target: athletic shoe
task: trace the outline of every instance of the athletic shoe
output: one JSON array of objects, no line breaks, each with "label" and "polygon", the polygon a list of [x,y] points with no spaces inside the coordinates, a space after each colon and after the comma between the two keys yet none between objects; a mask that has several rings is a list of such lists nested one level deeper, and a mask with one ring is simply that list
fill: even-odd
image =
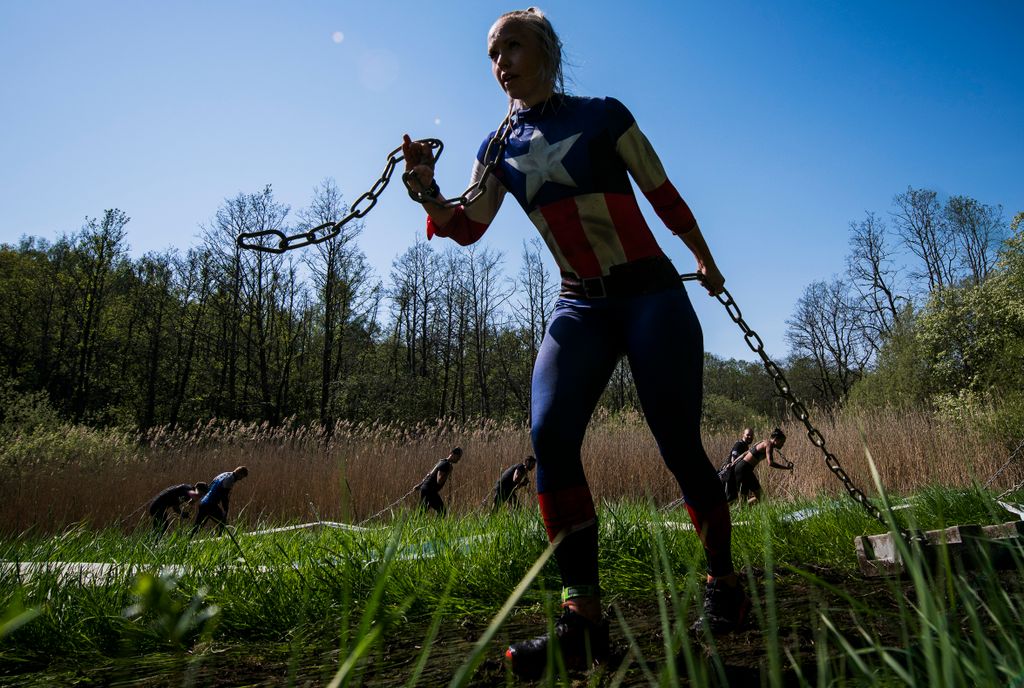
[{"label": "athletic shoe", "polygon": [[[606,618],[602,618],[601,622],[595,623],[566,607],[555,625],[554,634],[557,646],[567,669],[580,670],[589,668],[592,663],[607,656],[609,649],[609,625]],[[522,679],[535,680],[541,677],[548,661],[548,646],[551,639],[549,633],[533,639],[513,644],[507,649],[505,655],[513,672]]]},{"label": "athletic shoe", "polygon": [[751,606],[750,601],[740,585],[729,585],[721,579],[713,579],[707,585],[705,589],[702,614],[693,625],[693,631],[702,632],[706,628],[714,635],[726,634],[742,627],[746,619]]}]

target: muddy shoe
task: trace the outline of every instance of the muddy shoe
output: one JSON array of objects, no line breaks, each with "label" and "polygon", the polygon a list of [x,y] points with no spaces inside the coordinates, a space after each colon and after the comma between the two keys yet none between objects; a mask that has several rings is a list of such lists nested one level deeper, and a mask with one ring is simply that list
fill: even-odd
[{"label": "muddy shoe", "polygon": [[707,629],[714,635],[719,635],[731,632],[741,628],[746,620],[751,604],[741,586],[737,584],[731,586],[720,579],[715,579],[707,584],[704,595],[703,612],[694,624],[692,628],[695,632],[700,633]]},{"label": "muddy shoe", "polygon": [[[609,646],[609,625],[606,618],[599,623],[595,623],[566,608],[555,625],[554,632],[557,647],[567,668],[578,670],[589,668],[593,661],[607,657]],[[548,646],[551,639],[549,633],[536,638],[511,645],[504,654],[512,670],[518,677],[529,680],[535,680],[541,677],[548,662]]]}]

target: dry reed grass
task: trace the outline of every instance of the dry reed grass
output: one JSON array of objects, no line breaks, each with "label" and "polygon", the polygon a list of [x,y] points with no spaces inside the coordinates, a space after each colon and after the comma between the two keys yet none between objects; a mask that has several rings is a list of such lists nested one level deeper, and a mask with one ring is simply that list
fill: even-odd
[{"label": "dry reed grass", "polygon": [[[75,464],[22,466],[0,480],[0,533],[57,532],[76,522],[131,529],[147,522],[146,501],[167,485],[204,480],[243,464],[250,468],[250,477],[236,486],[232,499],[232,518],[249,523],[288,523],[318,519],[360,522],[406,494],[452,446],[463,446],[465,453],[442,494],[453,511],[462,513],[483,507],[501,471],[530,453],[529,433],[526,428],[486,423],[470,429],[446,423],[408,427],[380,424],[367,427],[339,423],[328,438],[322,427],[286,424],[282,427],[212,422],[186,430],[158,430],[147,435],[133,458]],[[864,450],[866,444],[878,466],[884,486],[893,493],[908,493],[927,485],[964,486],[989,479],[1007,461],[1006,449],[987,438],[935,422],[924,414],[874,413],[842,416],[836,422],[812,419],[854,483],[870,496],[874,494]],[[584,444],[584,461],[595,499],[650,498],[661,505],[679,496],[674,481],[660,460],[652,435],[638,416],[596,417]],[[796,471],[775,471],[762,464],[758,471],[768,499],[788,499],[842,493],[842,484],[832,475],[799,423],[784,426],[790,439],[783,451],[796,465]],[[705,437],[705,445],[714,464],[723,461],[736,437],[722,434]],[[1024,474],[1024,457],[1005,469],[993,487],[999,489],[1020,482]],[[535,508],[535,494],[521,491],[520,502]],[[417,501],[414,493],[396,508],[413,508]],[[756,428],[758,440],[767,435],[771,428]]]}]

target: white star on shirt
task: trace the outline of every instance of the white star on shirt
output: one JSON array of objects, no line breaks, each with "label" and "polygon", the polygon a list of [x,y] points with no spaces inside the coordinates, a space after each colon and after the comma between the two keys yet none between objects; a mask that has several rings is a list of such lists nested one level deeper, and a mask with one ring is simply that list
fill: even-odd
[{"label": "white star on shirt", "polygon": [[507,159],[508,163],[526,176],[526,194],[528,202],[532,201],[535,194],[545,182],[550,181],[573,187],[578,185],[563,165],[562,160],[582,133],[578,133],[554,144],[549,144],[540,129],[535,128],[531,137],[529,149],[525,154]]}]

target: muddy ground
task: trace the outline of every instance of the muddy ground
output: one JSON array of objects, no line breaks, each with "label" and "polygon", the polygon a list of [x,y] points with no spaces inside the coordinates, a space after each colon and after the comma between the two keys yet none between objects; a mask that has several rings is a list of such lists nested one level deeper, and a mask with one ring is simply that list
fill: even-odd
[{"label": "muddy ground", "polygon": [[[705,639],[690,634],[694,655],[709,680],[689,680],[682,654],[676,660],[682,685],[766,686],[770,651],[780,656],[783,684],[799,686],[801,673],[811,686],[817,683],[816,661],[823,633],[820,619],[823,613],[854,646],[864,644],[860,630],[865,630],[888,648],[902,648],[900,601],[914,600],[911,583],[889,579],[867,579],[816,568],[809,572],[819,580],[812,583],[798,574],[777,574],[773,580],[778,633],[777,650],[771,650],[765,631],[755,620],[746,628],[708,644]],[[338,651],[304,641],[275,645],[243,646],[217,643],[197,648],[190,655],[125,657],[102,667],[63,667],[57,658],[48,670],[3,677],[4,686],[74,685],[159,686],[319,686],[327,684],[338,669]],[[572,685],[607,686],[621,679],[625,686],[649,685],[649,673],[657,674],[667,661],[657,601],[641,604],[620,600],[616,602],[645,661],[630,652],[625,633],[613,617],[612,632],[613,655],[589,672],[570,675]],[[404,686],[412,674],[428,627],[412,624],[387,637],[382,648],[365,663],[354,686]],[[460,622],[441,629],[417,686],[446,686],[486,627],[486,619],[478,623]],[[501,656],[509,641],[527,638],[542,632],[546,622],[542,616],[522,614],[507,621],[469,684],[484,687],[531,684],[518,682],[507,673]],[[836,658],[831,676],[847,671],[834,635],[825,644],[827,655]],[[1005,574],[1001,587],[1019,592],[1024,588],[1018,574]],[[765,576],[759,573],[757,590],[764,600]]]}]

